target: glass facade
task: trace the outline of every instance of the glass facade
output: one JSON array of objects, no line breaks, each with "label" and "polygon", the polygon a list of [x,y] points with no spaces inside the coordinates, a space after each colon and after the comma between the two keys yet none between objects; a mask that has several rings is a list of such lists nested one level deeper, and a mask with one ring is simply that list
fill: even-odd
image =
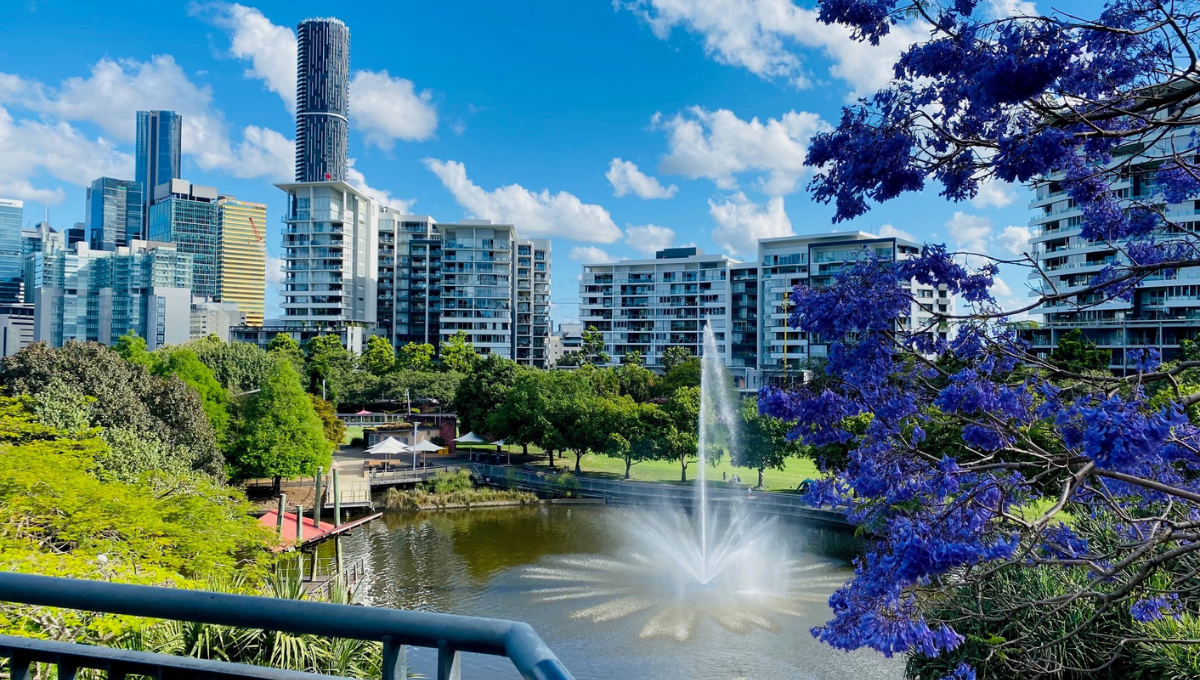
[{"label": "glass facade", "polygon": [[143,185],[138,181],[102,177],[95,180],[86,192],[86,225],[90,247],[96,250],[111,251],[143,236]]},{"label": "glass facade", "polygon": [[182,180],[175,180],[171,185],[171,193],[161,196],[151,205],[149,237],[151,241],[171,242],[175,244],[179,252],[190,255],[192,262],[192,290],[194,294],[217,298],[220,294],[218,271],[218,258],[220,249],[218,203],[215,189],[194,185]]},{"label": "glass facade", "polygon": [[[137,111],[136,160],[135,178],[144,186],[142,207],[144,226],[149,222],[149,208],[155,187],[181,177],[181,151],[182,117],[173,111]],[[146,238],[144,234],[138,238]]]},{"label": "glass facade", "polygon": [[221,301],[236,303],[240,311],[246,315],[246,325],[261,326],[264,320],[266,263],[265,242],[266,206],[262,204],[240,201],[232,197],[223,196],[218,199],[218,227],[220,247],[217,265]]},{"label": "glass facade", "polygon": [[24,267],[22,253],[23,202],[18,200],[0,199],[0,302],[17,302],[20,296],[20,290]]},{"label": "glass facade", "polygon": [[348,132],[349,70],[349,29],[338,19],[310,19],[300,23],[297,28],[298,57],[297,72],[297,117],[295,180],[301,182],[345,181]]}]

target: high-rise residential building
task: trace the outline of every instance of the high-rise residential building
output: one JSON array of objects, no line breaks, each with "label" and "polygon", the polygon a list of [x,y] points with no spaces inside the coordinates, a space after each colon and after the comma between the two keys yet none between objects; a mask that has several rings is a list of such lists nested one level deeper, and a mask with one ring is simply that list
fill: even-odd
[{"label": "high-rise residential building", "polygon": [[236,303],[245,316],[245,324],[252,326],[260,326],[264,323],[266,262],[265,238],[266,228],[266,204],[241,201],[231,196],[220,196],[217,200],[219,245],[217,268],[219,295],[220,301]]},{"label": "high-rise residential building", "polygon": [[[137,111],[136,151],[135,158],[135,177],[145,189],[142,203],[144,229],[149,227],[149,211],[154,188],[181,177],[181,162],[182,116],[173,111],[154,111]],[[147,234],[143,233],[136,238],[146,238]]]},{"label": "high-rise residential building", "polygon": [[342,21],[331,18],[316,18],[303,21],[297,26],[298,63],[297,68],[297,116],[295,182],[339,182],[345,180],[349,120],[349,29]]},{"label": "high-rise residential building", "polygon": [[441,294],[442,300],[442,313],[439,332],[442,341],[462,330],[480,354],[495,353],[510,359],[514,358],[515,340],[513,325],[515,278],[515,262],[513,256],[516,246],[516,231],[513,225],[494,224],[486,220],[465,220],[456,224],[439,224],[443,236],[442,251],[443,277]]},{"label": "high-rise residential building", "polygon": [[[373,329],[377,319],[378,272],[377,268],[378,226],[377,207],[372,199],[342,181],[285,184],[277,185],[289,194],[284,233],[283,321],[304,338],[326,333],[344,334],[352,351],[361,351],[365,329]],[[345,326],[353,329],[343,333]]]},{"label": "high-rise residential building", "polygon": [[21,282],[24,268],[22,254],[23,208],[23,201],[8,199],[0,199],[0,303],[16,302],[20,300]]},{"label": "high-rise residential building", "polygon": [[218,260],[220,251],[218,193],[215,188],[192,184],[186,180],[175,179],[155,187],[150,212],[149,240],[157,242],[170,242],[175,244],[179,252],[190,255],[193,267],[192,290],[195,295],[216,298],[220,296],[220,283],[218,277]]},{"label": "high-rise residential building", "polygon": [[261,323],[256,326],[247,323],[247,315],[236,303],[216,301],[200,296],[193,296],[191,303],[190,328],[190,339],[197,339],[215,335],[223,341],[227,342],[231,341],[231,329],[238,326],[255,327],[261,327]]},{"label": "high-rise residential building", "polygon": [[34,304],[17,302],[0,304],[0,356],[10,356],[33,343],[34,311]]},{"label": "high-rise residential building", "polygon": [[378,261],[379,283],[376,333],[387,338],[396,348],[409,343],[438,345],[441,303],[442,260],[440,227],[431,216],[402,214],[388,207],[379,207]]},{"label": "high-rise residential building", "polygon": [[551,246],[548,238],[517,241],[515,320],[515,359],[522,364],[543,367],[549,365],[549,339],[551,335],[550,312]]},{"label": "high-rise residential building", "polygon": [[95,180],[86,192],[86,226],[91,250],[111,251],[142,237],[144,226],[142,205],[145,188],[139,181],[102,177]]},{"label": "high-rise residential building", "polygon": [[703,343],[703,321],[711,324],[723,358],[728,357],[729,297],[729,272],[731,260],[723,255],[709,255],[694,247],[660,250],[654,259],[585,264],[580,284],[580,320],[586,327],[594,327],[603,334],[607,352],[615,363],[625,354],[632,351],[640,352],[647,366],[661,367],[663,350],[680,345],[699,357]]},{"label": "high-rise residential building", "polygon": [[[694,247],[660,250],[654,259],[584,264],[580,288],[580,326],[597,328],[605,338],[605,350],[616,364],[626,352],[639,351],[650,368],[661,368],[663,351],[676,345],[698,356],[703,352],[703,324],[711,324],[721,357],[742,389],[754,389],[806,367],[810,359],[826,357],[830,338],[813,338],[788,326],[790,292],[799,283],[827,285],[844,266],[860,258],[903,259],[917,255],[920,247],[906,240],[854,231],[760,240],[756,263],[740,263],[722,255],[708,255]],[[936,314],[954,314],[955,300],[944,290],[909,282],[903,284],[916,298],[908,317],[898,320],[905,328],[946,335],[948,330],[932,324]],[[566,323],[559,328],[565,352],[570,350]]]},{"label": "high-rise residential building", "polygon": [[186,342],[190,339],[192,268],[191,256],[178,251],[174,243],[150,243],[134,239],[129,246],[121,246],[112,251],[94,251],[85,243],[76,243],[74,249],[57,248],[29,255],[27,269],[36,272],[36,279],[32,282],[34,295],[34,340],[47,342],[56,347],[69,340],[88,341],[110,344],[130,330],[145,338],[148,349]]}]

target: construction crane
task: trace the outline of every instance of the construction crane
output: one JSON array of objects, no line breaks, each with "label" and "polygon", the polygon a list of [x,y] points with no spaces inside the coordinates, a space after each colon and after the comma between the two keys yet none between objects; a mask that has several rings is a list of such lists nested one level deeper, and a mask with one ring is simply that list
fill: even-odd
[{"label": "construction crane", "polygon": [[265,240],[258,230],[252,217],[248,217],[249,223],[253,232],[257,245],[264,257],[266,257],[266,249]]}]

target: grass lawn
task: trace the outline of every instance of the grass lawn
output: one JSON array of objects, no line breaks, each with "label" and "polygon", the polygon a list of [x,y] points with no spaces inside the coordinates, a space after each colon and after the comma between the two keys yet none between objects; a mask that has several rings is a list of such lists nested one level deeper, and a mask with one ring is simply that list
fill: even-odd
[{"label": "grass lawn", "polygon": [[[792,491],[805,479],[818,478],[820,474],[814,464],[807,459],[791,458],[784,470],[765,470],[764,475],[764,486],[768,491]],[[679,483],[681,469],[677,463],[662,461],[647,461],[634,464],[631,470],[631,479],[637,481]],[[583,456],[581,466],[583,473],[619,479],[624,477],[624,460],[594,453]],[[723,459],[718,465],[708,467],[708,480],[720,482],[722,471],[729,477],[735,474],[741,475],[742,484],[757,484],[757,471],[746,468],[736,468]],[[574,468],[574,456],[556,457],[556,464],[570,469]],[[698,471],[696,462],[688,466],[688,480],[694,480]],[[544,458],[531,463],[538,466],[547,466],[548,462]]]},{"label": "grass lawn", "polygon": [[352,439],[363,437],[363,427],[359,426],[352,426],[346,428],[343,440],[343,445],[349,445]]}]

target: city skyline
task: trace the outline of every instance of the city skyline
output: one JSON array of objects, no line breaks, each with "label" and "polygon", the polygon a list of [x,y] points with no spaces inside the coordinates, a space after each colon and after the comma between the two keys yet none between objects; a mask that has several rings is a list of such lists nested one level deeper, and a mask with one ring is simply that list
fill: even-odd
[{"label": "city skyline", "polygon": [[[515,16],[481,4],[465,19],[454,7],[340,8],[335,14],[351,28],[355,42],[350,86],[376,93],[351,107],[348,179],[377,190],[386,204],[450,221],[478,216],[518,224],[524,237],[554,238],[560,273],[553,285],[555,322],[573,319],[580,260],[645,256],[662,246],[695,244],[707,250],[752,260],[753,237],[858,229],[1004,253],[1025,243],[1030,195],[1022,188],[989,187],[975,203],[950,204],[930,193],[879,207],[864,219],[832,226],[828,207],[812,203],[804,192],[803,144],[812,130],[836,120],[841,105],[879,78],[882,61],[869,47],[846,44],[837,52],[799,30],[789,33],[733,16],[752,37],[779,37],[780,46],[752,54],[733,51],[728,40],[703,28],[702,16],[669,15],[644,2],[645,16],[605,4],[575,7],[558,19],[533,7]],[[40,116],[65,124],[89,149],[104,151],[92,165],[121,166],[131,155],[134,109],[175,109],[184,117],[184,177],[263,204],[271,221],[284,212],[284,201],[270,185],[294,176],[294,28],[301,19],[331,13],[314,3],[249,5],[198,4],[174,10],[165,33],[139,43],[124,33],[142,30],[139,16],[105,36],[85,36],[43,64],[30,64],[17,74],[19,91],[3,101],[14,128],[33,131]],[[78,220],[83,184],[104,173],[75,181],[67,170],[28,160],[21,172],[0,178],[0,195],[22,198],[4,187],[23,187],[28,214],[40,214],[40,200],[51,199],[51,223],[66,226]],[[473,39],[535,16],[548,29],[499,54],[469,39],[453,51],[439,49],[436,27],[451,17]],[[15,51],[51,17],[20,9],[9,26]],[[415,34],[401,52],[383,27],[402,18]],[[604,73],[595,72],[588,45],[621,44],[621,52],[606,55]],[[123,96],[103,109],[89,98],[103,80]],[[282,254],[278,232],[270,229],[266,246],[273,265]],[[1012,299],[1023,299],[1023,278],[1013,275],[1005,282]],[[749,67],[754,55],[769,57],[766,70]],[[268,317],[278,317],[278,297],[272,292]],[[81,18],[95,10],[80,5]]]}]

